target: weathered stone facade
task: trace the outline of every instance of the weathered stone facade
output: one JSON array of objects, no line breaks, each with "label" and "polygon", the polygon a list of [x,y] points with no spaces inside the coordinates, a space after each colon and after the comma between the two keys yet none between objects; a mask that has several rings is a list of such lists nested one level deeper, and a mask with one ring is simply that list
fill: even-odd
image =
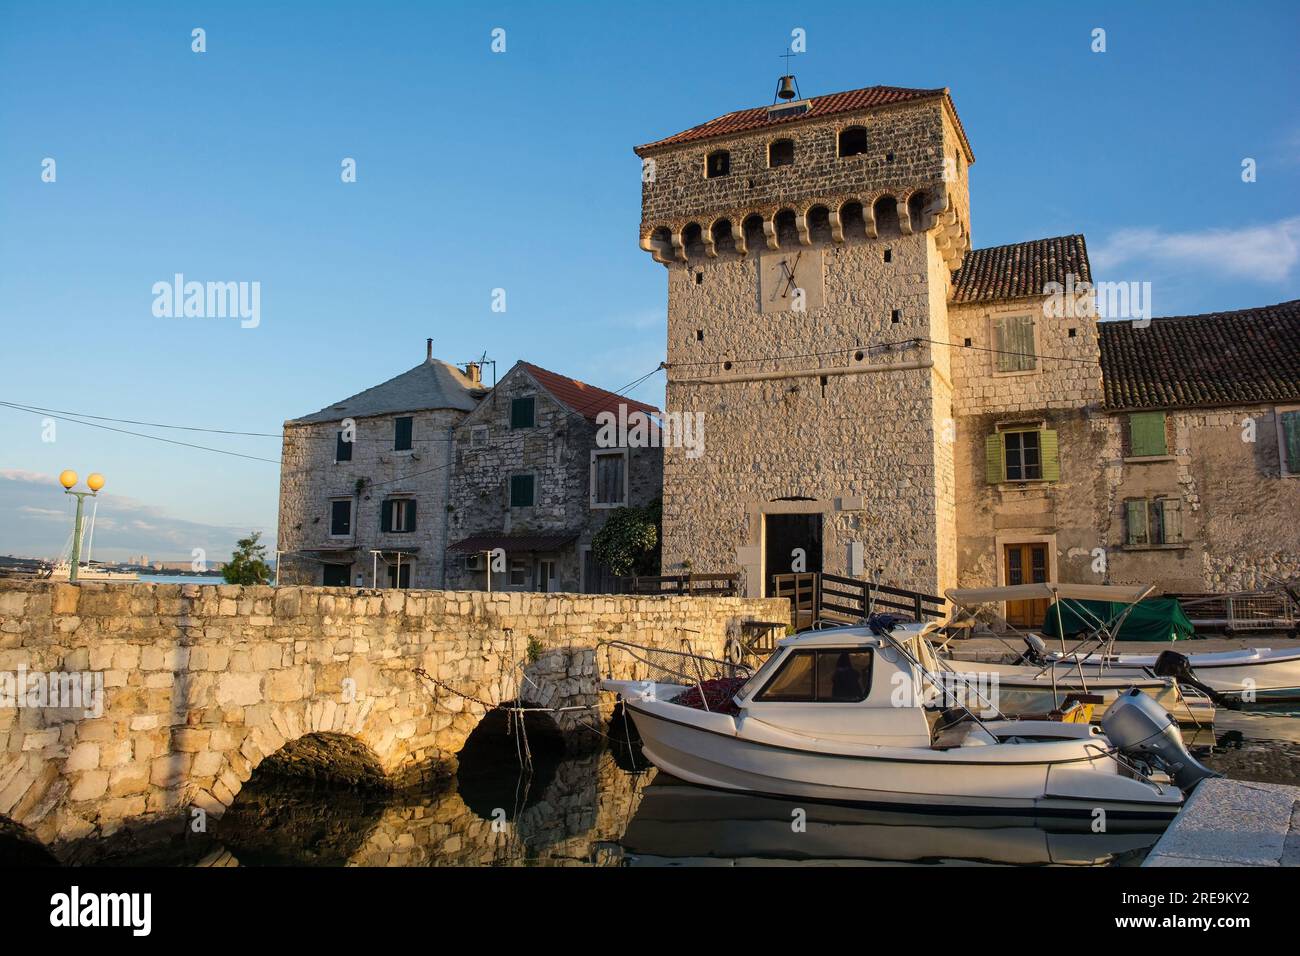
[{"label": "weathered stone facade", "polygon": [[[771,574],[797,569],[770,546],[791,514],[820,521],[816,560],[807,567],[929,591],[1042,579],[1082,582],[1149,582],[1170,590],[1225,590],[1300,575],[1300,480],[1279,469],[1278,414],[1300,408],[1300,302],[1211,316],[1156,320],[1160,335],[1118,346],[1108,372],[1084,239],[1077,235],[971,251],[967,180],[970,151],[947,92],[876,87],[810,99],[804,114],[741,110],[643,147],[641,246],[667,268],[669,411],[703,411],[708,443],[698,459],[669,450],[664,463],[664,571],[743,571],[747,594],[770,593]],[[1153,496],[1175,498],[1183,516],[1174,543],[1133,543],[1126,529],[1126,510]],[[1124,447],[1132,411],[1166,410],[1170,452],[1136,460]],[[836,152],[845,129],[867,130],[857,156]],[[1256,421],[1257,439],[1241,442],[1242,419]],[[1289,403],[1234,402],[1233,392]],[[1221,365],[1204,355],[1237,356]]]},{"label": "weathered stone facade", "polygon": [[[84,838],[174,819],[178,832],[197,809],[219,817],[262,760],[309,733],[347,734],[366,746],[389,779],[407,781],[454,769],[457,754],[490,705],[519,700],[547,708],[597,704],[596,643],[609,638],[677,650],[684,630],[698,651],[717,657],[744,620],[786,620],[786,602],[722,598],[595,596],[281,587],[5,582],[0,588],[0,674],[89,672],[102,675],[104,696],[98,715],[85,709],[26,706],[0,708],[0,817],[7,817],[57,849]],[[610,661],[616,676],[647,676],[620,669],[633,663],[615,655]],[[556,712],[562,729],[578,728],[574,712]],[[424,680],[412,671],[419,666],[445,687]]]},{"label": "weathered stone facade", "polygon": [[[576,411],[559,400],[521,363],[504,376],[485,400],[455,429],[449,515],[452,543],[472,537],[500,539],[505,568],[491,573],[484,555],[472,552],[451,555],[447,580],[452,588],[483,588],[492,573],[492,590],[541,590],[589,592],[599,589],[585,558],[594,535],[602,527],[612,507],[595,503],[593,491],[595,453],[623,454],[627,493],[621,504],[643,508],[660,495],[662,483],[662,449],[655,447],[597,446],[598,429],[591,410]],[[520,507],[512,506],[511,477],[518,475],[532,475],[533,504]],[[534,398],[534,422],[529,427],[511,427],[512,401]],[[547,537],[559,540],[548,550],[517,549],[512,543]],[[555,576],[543,579],[542,562],[550,562]]]}]

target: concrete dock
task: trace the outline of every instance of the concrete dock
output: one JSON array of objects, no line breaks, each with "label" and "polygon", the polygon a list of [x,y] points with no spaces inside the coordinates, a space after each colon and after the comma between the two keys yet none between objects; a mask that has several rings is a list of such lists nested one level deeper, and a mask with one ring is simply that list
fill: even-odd
[{"label": "concrete dock", "polygon": [[1300,866],[1300,787],[1225,779],[1210,779],[1202,782],[1143,862],[1145,867],[1196,866],[1230,867],[1237,866]]}]

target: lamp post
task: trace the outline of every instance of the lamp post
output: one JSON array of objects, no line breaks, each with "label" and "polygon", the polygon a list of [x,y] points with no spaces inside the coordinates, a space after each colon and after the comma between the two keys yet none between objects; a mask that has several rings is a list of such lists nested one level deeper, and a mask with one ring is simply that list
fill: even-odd
[{"label": "lamp post", "polygon": [[81,538],[83,522],[83,509],[84,497],[95,497],[105,484],[103,476],[97,472],[88,475],[86,483],[90,491],[86,492],[72,491],[78,480],[76,472],[69,470],[64,470],[59,477],[60,484],[64,487],[65,493],[75,496],[77,500],[71,555],[71,564],[69,576],[70,583],[78,580]]}]

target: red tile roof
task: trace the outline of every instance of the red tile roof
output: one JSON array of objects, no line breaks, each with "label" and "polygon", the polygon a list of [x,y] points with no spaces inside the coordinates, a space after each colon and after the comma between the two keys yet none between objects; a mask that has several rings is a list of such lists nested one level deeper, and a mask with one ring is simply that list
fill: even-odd
[{"label": "red tile roof", "polygon": [[1108,409],[1205,407],[1300,401],[1300,299],[1269,306],[1190,316],[1155,318],[1146,327],[1129,321],[1103,321],[1098,323],[1105,404]]},{"label": "red tile roof", "polygon": [[1076,234],[969,251],[963,260],[962,267],[953,274],[950,301],[956,303],[991,301],[1043,296],[1046,283],[1054,281],[1065,285],[1067,274],[1073,274],[1075,283],[1091,281],[1090,267],[1084,236]]},{"label": "red tile roof", "polygon": [[648,415],[659,416],[660,410],[655,407],[553,372],[520,360],[520,365],[548,392],[557,400],[576,413],[595,424],[599,413],[607,411],[617,415],[620,405],[626,405],[628,413],[639,411]]},{"label": "red tile roof", "polygon": [[770,117],[768,105],[731,112],[673,135],[635,148],[638,154],[651,149],[765,128],[800,120],[818,118],[935,97],[944,97],[967,153],[968,161],[973,162],[973,155],[947,88],[929,89],[913,89],[884,86],[876,86],[810,98],[807,111]]}]

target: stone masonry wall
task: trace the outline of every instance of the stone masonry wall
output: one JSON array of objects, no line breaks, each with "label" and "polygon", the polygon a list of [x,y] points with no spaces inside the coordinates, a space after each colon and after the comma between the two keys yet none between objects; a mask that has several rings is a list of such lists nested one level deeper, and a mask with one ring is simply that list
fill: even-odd
[{"label": "stone masonry wall", "polygon": [[[334,462],[340,422],[285,426],[281,476],[278,549],[297,553],[322,548],[354,547],[356,552],[328,560],[350,565],[349,582],[354,582],[358,573],[369,587],[374,567],[370,549],[418,548],[411,580],[412,587],[438,587],[443,585],[443,550],[446,544],[451,429],[466,413],[454,410],[408,412],[414,419],[412,450],[393,450],[394,417],[390,415],[358,419],[351,461]],[[381,531],[381,505],[387,497],[410,497],[416,501],[416,532],[390,533]],[[321,560],[311,554],[284,554],[280,583],[322,584]],[[330,502],[342,496],[353,500],[352,533],[339,539],[330,535]],[[380,559],[378,587],[387,587],[386,565]]]},{"label": "stone masonry wall", "polygon": [[[341,588],[11,583],[0,586],[0,675],[84,672],[103,675],[103,710],[25,706],[0,708],[0,817],[7,817],[54,846],[161,821],[187,821],[195,808],[220,816],[262,759],[311,732],[347,734],[363,743],[393,780],[410,780],[455,768],[456,754],[487,709],[481,704],[521,700],[553,708],[597,703],[596,643],[611,638],[677,650],[685,631],[697,651],[717,657],[743,620],[788,620],[788,603],[745,599],[342,589]],[[633,662],[614,656],[614,676],[634,677]],[[452,689],[438,688],[412,673],[417,666]]]}]

